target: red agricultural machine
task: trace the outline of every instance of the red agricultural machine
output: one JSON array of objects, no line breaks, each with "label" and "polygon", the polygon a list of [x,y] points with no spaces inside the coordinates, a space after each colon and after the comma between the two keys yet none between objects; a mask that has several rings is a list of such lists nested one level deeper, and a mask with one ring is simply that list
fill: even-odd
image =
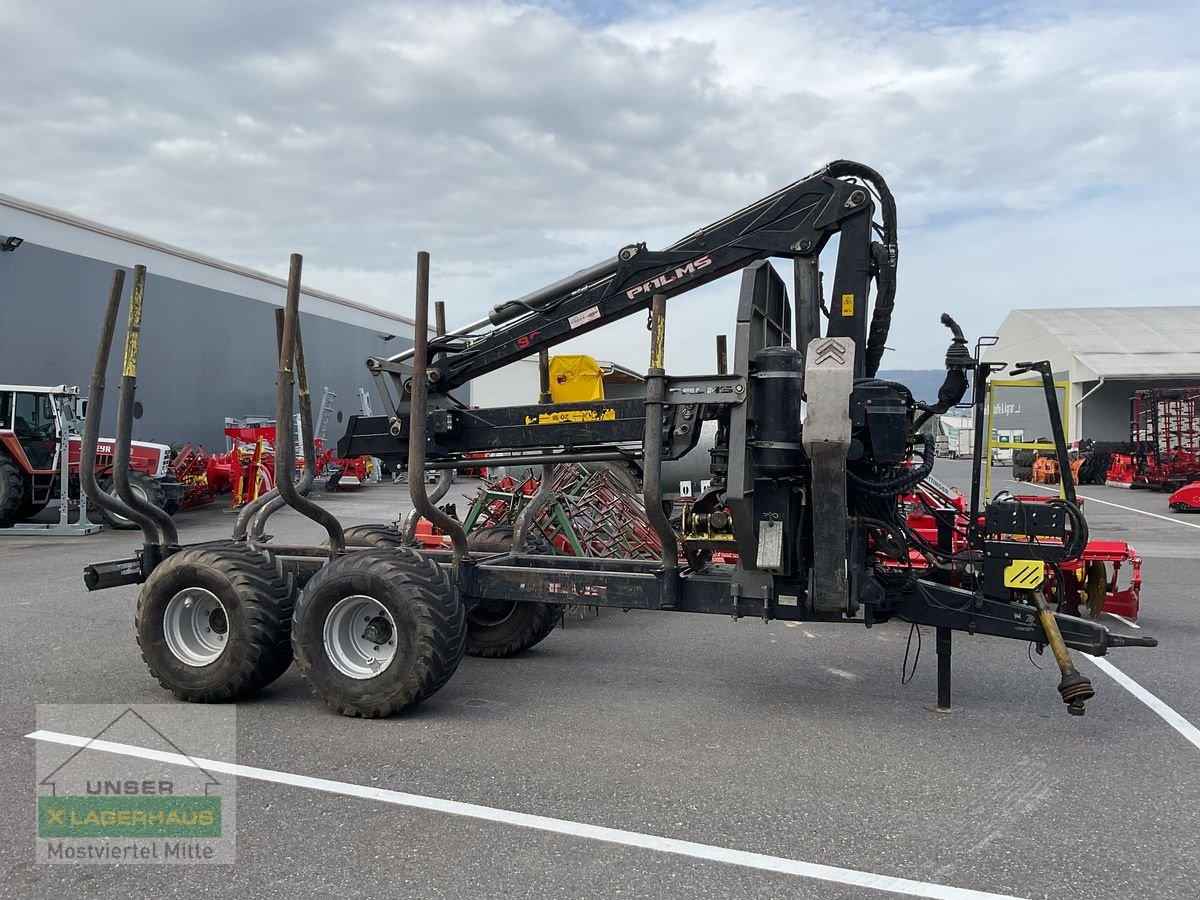
[{"label": "red agricultural machine", "polygon": [[[78,388],[65,386],[0,385],[0,528],[9,529],[38,515],[53,499],[80,500],[79,480],[82,416],[87,402],[79,397]],[[91,463],[101,491],[115,495],[115,471],[121,467],[135,495],[170,513],[178,509],[185,490],[170,471],[170,447],[160,444],[132,441],[122,450],[112,438],[97,438],[94,443],[95,452]],[[138,527],[117,511],[101,509],[102,517],[112,527],[126,529]],[[74,525],[68,525],[64,513],[54,530],[63,533],[87,533],[90,529],[83,517]],[[51,526],[25,526],[42,533]]]},{"label": "red agricultural machine", "polygon": [[171,467],[176,476],[186,487],[187,492],[182,503],[184,509],[193,508],[213,502],[218,495],[232,494],[231,508],[237,508],[272,489],[275,482],[274,458],[271,447],[274,437],[274,427],[267,428],[261,427],[247,428],[227,428],[225,432],[234,442],[232,450],[221,453],[208,453],[203,446],[186,444],[177,449]]},{"label": "red agricultural machine", "polygon": [[[1127,542],[1112,540],[1089,540],[1076,558],[1045,563],[1043,574],[1048,601],[1060,611],[1073,616],[1086,615],[1091,618],[1106,613],[1134,622],[1139,615],[1142,560]],[[890,566],[910,566],[918,571],[949,562],[952,570],[961,570],[970,565],[969,524],[967,497],[931,478],[918,483],[913,492],[903,498],[909,537],[907,558],[889,561]],[[1015,509],[1032,523],[1053,499],[1044,495],[1016,495],[1001,493],[995,501],[1015,504]],[[950,550],[949,560],[939,560],[934,551],[944,546]],[[1082,511],[1085,498],[1077,498],[1076,504]],[[1062,538],[1044,538],[1052,543],[1062,543]],[[1128,566],[1127,578],[1122,572]]]},{"label": "red agricultural machine", "polygon": [[[1200,478],[1200,387],[1181,388],[1153,388],[1134,391],[1130,401],[1130,452],[1113,455],[1106,482],[1110,486],[1168,491],[1176,491]],[[1177,500],[1173,497],[1170,504],[1190,502],[1186,496]]]},{"label": "red agricultural machine", "polygon": [[[546,550],[566,556],[620,559],[654,559],[661,553],[661,546],[649,522],[639,488],[623,470],[605,465],[562,464],[554,467],[551,493],[530,524]],[[1073,616],[1109,614],[1135,622],[1140,609],[1142,559],[1124,540],[1088,540],[1080,557],[1044,566],[1047,598],[1056,609]],[[948,546],[950,568],[964,568],[970,561],[967,497],[929,476],[901,498],[908,536],[906,557],[891,557],[886,543],[875,541],[878,566],[930,574],[933,567],[948,564],[936,556],[939,545]],[[468,536],[482,529],[513,529],[518,517],[538,492],[541,479],[528,469],[522,477],[506,475],[481,487],[461,523]],[[692,565],[705,561],[734,565],[738,557],[733,541],[722,533],[730,511],[705,501],[698,509],[692,500],[683,500],[674,531],[707,531],[709,545],[692,559]],[[415,527],[416,542],[428,549],[449,549],[450,536],[422,518]],[[1039,509],[1050,499],[1044,495],[1001,496],[1031,510]],[[690,564],[685,550],[680,556],[680,565]]]},{"label": "red agricultural machine", "polygon": [[[171,463],[171,470],[186,489],[181,508],[193,508],[213,502],[218,495],[231,494],[231,508],[237,509],[269,492],[275,487],[276,473],[275,451],[276,427],[273,422],[231,424],[223,430],[233,447],[223,453],[208,453],[203,446],[187,444],[177,449]],[[326,477],[326,490],[355,486],[370,481],[373,462],[367,457],[344,459],[338,457],[334,448],[325,448],[320,438],[313,438],[317,474]],[[297,472],[298,478],[302,473],[302,465]]]}]

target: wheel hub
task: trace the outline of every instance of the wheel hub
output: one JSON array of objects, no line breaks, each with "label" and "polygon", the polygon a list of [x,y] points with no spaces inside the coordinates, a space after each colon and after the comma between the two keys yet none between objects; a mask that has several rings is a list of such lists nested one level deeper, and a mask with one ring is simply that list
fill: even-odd
[{"label": "wheel hub", "polygon": [[366,641],[374,645],[385,644],[393,638],[393,631],[389,620],[382,616],[375,616],[368,621],[362,637]]},{"label": "wheel hub", "polygon": [[324,648],[329,661],[341,673],[352,679],[363,680],[375,677],[390,667],[396,655],[396,624],[390,613],[377,599],[364,595],[352,595],[337,602],[328,613],[323,630]]},{"label": "wheel hub", "polygon": [[227,611],[215,594],[203,588],[191,587],[176,593],[167,604],[163,616],[164,637],[171,653],[184,664],[193,667],[201,667],[213,664],[225,651],[229,627]]}]

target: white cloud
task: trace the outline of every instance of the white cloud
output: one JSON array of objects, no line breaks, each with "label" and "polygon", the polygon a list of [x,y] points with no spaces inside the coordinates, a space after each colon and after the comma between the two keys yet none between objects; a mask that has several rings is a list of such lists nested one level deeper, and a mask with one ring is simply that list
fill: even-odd
[{"label": "white cloud", "polygon": [[[4,191],[235,261],[280,272],[293,249],[306,253],[311,284],[408,313],[414,251],[431,249],[435,294],[451,303],[451,321],[473,321],[489,307],[607,257],[634,240],[662,246],[837,157],[857,158],[885,173],[898,200],[902,230],[899,304],[887,366],[931,366],[946,342],[935,320],[942,308],[960,312],[969,331],[994,330],[1007,307],[1064,303],[1162,302],[1169,285],[1186,286],[1185,196],[1195,197],[1200,73],[1192,43],[1200,18],[1194,4],[1011,5],[971,16],[958,4],[713,3],[645,7],[604,23],[575,14],[585,5],[530,6],[507,3],[245,3],[165,4],[144,0],[78,5],[68,17],[58,5],[0,0],[0,53],[6,60],[5,90],[0,95],[0,141],[8,149]],[[670,363],[681,371],[711,368],[711,334],[731,329],[736,279],[673,302]],[[638,367],[644,365],[644,323],[638,320],[588,336],[581,348]]]}]

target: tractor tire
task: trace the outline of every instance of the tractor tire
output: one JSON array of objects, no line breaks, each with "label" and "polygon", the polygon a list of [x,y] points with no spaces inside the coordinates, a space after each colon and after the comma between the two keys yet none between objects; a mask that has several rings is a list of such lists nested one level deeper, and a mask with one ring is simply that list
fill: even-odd
[{"label": "tractor tire", "polygon": [[1012,459],[1012,464],[1014,468],[1019,467],[1023,468],[1032,466],[1037,455],[1037,451],[1025,449],[1013,450]]},{"label": "tractor tire", "polygon": [[138,599],[136,617],[137,640],[145,663],[161,685],[179,698],[191,702],[214,703],[240,699],[252,695],[281,676],[291,664],[290,630],[293,602],[291,583],[266,557],[240,544],[180,550],[158,566],[147,580]]},{"label": "tractor tire", "polygon": [[[399,548],[405,546],[402,542],[402,537],[397,527],[386,525],[368,524],[348,527],[344,529],[344,535],[347,547],[366,547]],[[328,547],[328,539],[322,542],[322,546]]]},{"label": "tractor tire", "polygon": [[418,704],[439,690],[455,672],[463,655],[467,633],[464,607],[448,576],[431,560],[416,551],[397,552],[390,548],[373,548],[349,554],[325,565],[302,590],[293,613],[292,642],[297,667],[313,692],[324,703],[342,715],[372,718],[388,716]]},{"label": "tractor tire", "polygon": [[[562,611],[560,605],[537,602],[489,601],[483,600],[472,607],[467,614],[467,655],[489,658],[506,658],[519,654],[544,640],[560,622]],[[478,529],[467,535],[470,550],[485,553],[501,553],[510,551],[513,543],[513,530],[509,525]],[[534,552],[549,555],[553,552],[541,534],[533,533],[532,542]]]},{"label": "tractor tire", "polygon": [[1033,469],[1032,465],[1014,465],[1012,469],[1012,480],[1023,482],[1028,482],[1032,481],[1033,473]]},{"label": "tractor tire", "polygon": [[[154,479],[140,472],[130,471],[129,476],[130,487],[133,493],[161,509],[166,509],[165,494],[160,484]],[[141,527],[132,520],[100,508],[99,513],[106,525],[117,530],[134,530]],[[102,490],[115,497],[117,492],[110,474],[101,480],[100,485]]]},{"label": "tractor tire", "polygon": [[4,455],[0,453],[0,528],[7,528],[22,520],[22,514],[25,498],[25,483],[21,471],[14,462]]}]

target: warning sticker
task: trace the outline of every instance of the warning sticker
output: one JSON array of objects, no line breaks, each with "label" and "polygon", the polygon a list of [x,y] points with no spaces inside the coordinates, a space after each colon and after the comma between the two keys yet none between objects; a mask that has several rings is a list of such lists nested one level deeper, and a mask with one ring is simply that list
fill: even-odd
[{"label": "warning sticker", "polygon": [[855,297],[853,293],[846,293],[841,295],[841,315],[844,317],[849,317],[854,315],[855,303]]},{"label": "warning sticker", "polygon": [[546,425],[603,421],[612,421],[616,419],[615,409],[608,408],[597,411],[593,409],[570,410],[541,414],[534,416],[526,416],[525,425]]},{"label": "warning sticker", "polygon": [[571,329],[575,329],[600,317],[600,311],[598,306],[594,306],[588,309],[569,317],[568,322]]},{"label": "warning sticker", "polygon": [[1031,590],[1040,586],[1045,579],[1045,570],[1043,562],[1036,560],[1014,560],[1004,569],[1004,586],[1011,589]]}]

